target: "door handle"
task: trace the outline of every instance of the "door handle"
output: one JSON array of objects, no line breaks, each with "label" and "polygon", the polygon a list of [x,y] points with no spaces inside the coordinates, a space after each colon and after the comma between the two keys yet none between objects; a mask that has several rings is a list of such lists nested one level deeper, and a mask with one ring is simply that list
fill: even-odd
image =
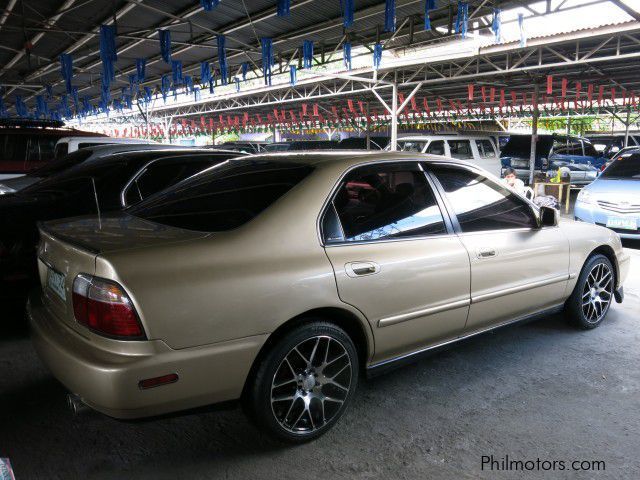
[{"label": "door handle", "polygon": [[345,265],[345,270],[347,275],[352,278],[369,275],[375,274],[380,271],[380,266],[374,262],[366,261],[358,261],[354,262],[350,262]]},{"label": "door handle", "polygon": [[482,248],[477,251],[477,257],[481,259],[486,258],[495,257],[497,254],[496,250],[492,248]]}]

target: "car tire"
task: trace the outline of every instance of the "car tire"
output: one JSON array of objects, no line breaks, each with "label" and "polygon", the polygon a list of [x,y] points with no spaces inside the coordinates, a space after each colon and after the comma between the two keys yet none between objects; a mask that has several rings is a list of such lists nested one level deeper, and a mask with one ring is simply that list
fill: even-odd
[{"label": "car tire", "polygon": [[607,257],[601,254],[589,256],[583,267],[573,292],[567,301],[565,307],[567,318],[572,325],[582,329],[593,329],[600,325],[606,316],[614,298],[614,291],[616,283],[615,271],[611,262]]},{"label": "car tire", "polygon": [[338,421],[351,401],[358,383],[359,363],[357,351],[353,342],[344,330],[333,324],[320,320],[311,320],[288,332],[275,342],[259,362],[254,374],[250,378],[243,397],[243,405],[250,418],[274,438],[289,443],[303,443],[319,437],[327,431]]}]

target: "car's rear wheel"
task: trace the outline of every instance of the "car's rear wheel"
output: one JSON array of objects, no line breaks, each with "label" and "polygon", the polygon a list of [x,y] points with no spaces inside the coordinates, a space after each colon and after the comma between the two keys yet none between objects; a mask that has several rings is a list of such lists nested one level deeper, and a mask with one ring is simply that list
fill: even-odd
[{"label": "car's rear wheel", "polygon": [[323,321],[312,321],[295,328],[277,341],[263,358],[245,391],[244,403],[251,417],[274,437],[291,443],[301,443],[318,437],[331,428],[339,419],[352,399],[358,381],[359,365],[357,351],[350,337],[339,327]]},{"label": "car's rear wheel", "polygon": [[609,259],[600,253],[590,257],[584,265],[575,288],[571,296],[567,301],[566,310],[570,322],[577,327],[584,329],[591,329],[599,326],[606,316],[614,298],[615,278],[615,271]]}]

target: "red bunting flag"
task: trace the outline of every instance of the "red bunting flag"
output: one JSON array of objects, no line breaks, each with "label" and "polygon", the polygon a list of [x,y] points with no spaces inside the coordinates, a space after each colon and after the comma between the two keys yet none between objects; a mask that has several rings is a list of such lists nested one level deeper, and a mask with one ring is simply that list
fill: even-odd
[{"label": "red bunting flag", "polygon": [[319,114],[318,107],[319,107],[317,103],[314,103],[313,106],[313,116],[316,116],[316,118]]},{"label": "red bunting flag", "polygon": [[547,95],[552,95],[553,91],[553,76],[551,75],[547,75],[547,80],[546,91]]},{"label": "red bunting flag", "polygon": [[468,84],[468,99],[469,101],[473,101],[474,97],[474,85],[472,84]]},{"label": "red bunting flag", "polygon": [[562,78],[561,89],[561,97],[564,98],[566,97],[567,93],[568,79],[565,77]]}]

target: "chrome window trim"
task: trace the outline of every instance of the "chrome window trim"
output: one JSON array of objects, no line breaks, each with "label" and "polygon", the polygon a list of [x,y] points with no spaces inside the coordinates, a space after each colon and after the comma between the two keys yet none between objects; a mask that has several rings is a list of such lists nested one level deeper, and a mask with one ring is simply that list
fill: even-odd
[{"label": "chrome window trim", "polygon": [[[356,241],[352,242],[346,241],[326,244],[323,237],[322,226],[322,220],[329,205],[333,205],[333,199],[343,180],[350,172],[357,168],[373,165],[378,165],[404,163],[415,163],[420,171],[426,173],[422,164],[425,160],[412,157],[413,158],[388,160],[372,160],[356,164],[351,166],[342,173],[331,189],[329,194],[325,199],[316,220],[316,230],[318,237],[320,246],[324,248],[353,245],[387,242],[394,242],[412,240],[421,240],[442,237],[446,237],[455,235],[454,231],[449,229],[446,216],[438,200],[438,193],[427,177],[426,181],[433,193],[441,213],[447,232],[443,234],[425,235],[396,238],[386,238],[371,240]],[[338,215],[338,221],[341,222]]]}]

